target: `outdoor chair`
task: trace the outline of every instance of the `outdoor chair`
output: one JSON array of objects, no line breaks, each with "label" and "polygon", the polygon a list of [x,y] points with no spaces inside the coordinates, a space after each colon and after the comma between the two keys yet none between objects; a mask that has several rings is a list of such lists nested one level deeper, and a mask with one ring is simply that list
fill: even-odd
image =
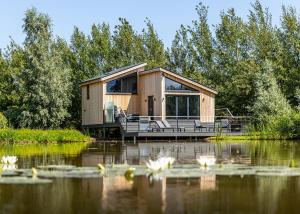
[{"label": "outdoor chair", "polygon": [[158,120],[156,120],[155,123],[156,123],[156,127],[152,128],[152,131],[160,131],[158,132],[162,131],[164,132],[166,130],[172,130],[174,133],[174,128],[170,127],[166,127],[162,121]]},{"label": "outdoor chair", "polygon": [[162,120],[162,122],[165,126],[166,128],[171,129],[173,128],[173,132],[176,128],[177,130],[177,131],[181,132],[184,131],[185,133],[185,127],[173,127],[169,124],[167,120]]},{"label": "outdoor chair", "polygon": [[139,131],[145,131],[149,132],[150,130],[150,126],[149,117],[140,117],[138,122],[139,126]]},{"label": "outdoor chair", "polygon": [[202,126],[201,122],[199,121],[201,120],[194,120],[194,131],[195,133],[197,129],[199,129],[200,133],[202,129],[207,127]]},{"label": "outdoor chair", "polygon": [[221,128],[223,129],[227,129],[225,130],[230,131],[231,129],[231,125],[229,120],[227,119],[221,119]]},{"label": "outdoor chair", "polygon": [[198,128],[200,133],[201,131],[202,133],[202,129],[205,129],[207,133],[208,132],[212,130],[213,131],[215,127],[214,123],[212,122],[202,122],[201,124],[200,120],[195,120],[194,123],[195,126],[194,127],[195,132]]}]

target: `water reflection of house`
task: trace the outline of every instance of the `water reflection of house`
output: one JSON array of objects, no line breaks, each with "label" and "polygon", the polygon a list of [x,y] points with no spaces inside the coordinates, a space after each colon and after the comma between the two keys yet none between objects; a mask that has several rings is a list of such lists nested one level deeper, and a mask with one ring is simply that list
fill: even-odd
[{"label": "water reflection of house", "polygon": [[200,187],[201,191],[210,190],[216,190],[216,175],[211,175],[213,176],[206,176],[200,177]]},{"label": "water reflection of house", "polygon": [[141,164],[150,158],[155,159],[161,155],[166,155],[174,157],[177,163],[195,163],[198,156],[215,156],[218,162],[231,163],[251,164],[250,152],[247,145],[235,144],[218,144],[193,142],[183,143],[179,142],[175,143],[157,143],[150,143],[128,144],[124,147],[114,148],[105,148],[107,149],[100,148],[83,152],[81,161],[83,166],[94,166],[100,163],[110,164],[113,163],[120,164],[124,163],[133,164]]},{"label": "water reflection of house", "polygon": [[169,179],[163,178],[156,180],[150,180],[148,177],[144,176],[135,177],[132,182],[126,180],[122,175],[118,177],[106,177],[102,178],[102,183],[101,188],[102,192],[101,203],[104,210],[111,212],[122,210],[130,209],[130,207],[135,207],[137,213],[163,213],[167,211],[171,213],[172,209],[176,207],[176,211],[184,210],[184,202],[189,195],[193,195],[197,192],[206,193],[204,192],[214,191],[217,189],[216,176],[209,176],[198,178],[190,178],[180,179],[175,178]]}]

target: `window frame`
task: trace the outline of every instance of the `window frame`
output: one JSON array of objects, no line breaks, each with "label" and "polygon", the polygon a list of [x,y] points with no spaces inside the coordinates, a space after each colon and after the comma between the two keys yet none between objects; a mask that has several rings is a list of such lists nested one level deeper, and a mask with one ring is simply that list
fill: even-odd
[{"label": "window frame", "polygon": [[[189,93],[193,93],[198,92],[200,91],[184,84],[174,80],[168,77],[165,77],[165,91],[168,92],[174,92]],[[175,82],[177,84],[181,85],[181,89],[182,87],[182,86],[186,88],[187,88],[187,90],[179,89],[168,89],[167,86],[167,81]]]},{"label": "window frame", "polygon": [[[106,83],[106,94],[109,95],[118,95],[116,94],[125,95],[134,95],[138,94],[138,77],[137,73],[132,73],[134,74],[131,74],[124,76],[120,78],[114,79],[107,82]],[[134,92],[122,92],[123,87],[123,83],[124,79],[130,78],[131,77],[135,77],[136,81],[136,87]],[[121,84],[120,85],[121,91],[119,92],[114,92],[108,91],[108,87],[109,83],[113,81],[118,81],[116,80],[120,80]]]},{"label": "window frame", "polygon": [[86,92],[86,99],[89,100],[90,98],[90,85],[87,85]]}]

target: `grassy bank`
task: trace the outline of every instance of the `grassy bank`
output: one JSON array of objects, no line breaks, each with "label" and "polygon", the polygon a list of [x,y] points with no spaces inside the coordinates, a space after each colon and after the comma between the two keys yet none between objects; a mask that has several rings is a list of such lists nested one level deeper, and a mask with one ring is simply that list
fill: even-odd
[{"label": "grassy bank", "polygon": [[244,140],[251,141],[256,141],[275,140],[296,140],[299,138],[290,138],[277,132],[267,132],[263,131],[265,132],[251,132],[244,134],[246,135],[238,136],[222,136],[210,137],[209,140],[216,141],[246,141]]},{"label": "grassy bank", "polygon": [[0,142],[19,143],[39,143],[37,142],[44,143],[48,143],[52,142],[56,143],[69,142],[85,142],[89,141],[89,137],[76,130],[70,130],[66,129],[60,130],[45,130],[25,129],[0,129]]}]

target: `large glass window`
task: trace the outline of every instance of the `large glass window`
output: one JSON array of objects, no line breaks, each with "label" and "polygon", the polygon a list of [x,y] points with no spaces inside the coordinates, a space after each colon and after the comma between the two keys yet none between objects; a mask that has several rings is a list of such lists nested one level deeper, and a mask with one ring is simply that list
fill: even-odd
[{"label": "large glass window", "polygon": [[113,80],[107,83],[107,93],[129,93],[136,94],[137,92],[137,73],[130,75],[119,79]]},{"label": "large glass window", "polygon": [[178,91],[183,92],[181,91],[186,92],[195,92],[196,90],[180,83],[175,81],[168,78],[165,78],[165,90],[168,91]]},{"label": "large glass window", "polygon": [[166,96],[166,115],[167,117],[175,119],[177,117],[180,119],[186,119],[186,118],[190,119],[195,118],[199,118],[200,114],[200,101],[199,96],[179,96],[170,95]]}]

